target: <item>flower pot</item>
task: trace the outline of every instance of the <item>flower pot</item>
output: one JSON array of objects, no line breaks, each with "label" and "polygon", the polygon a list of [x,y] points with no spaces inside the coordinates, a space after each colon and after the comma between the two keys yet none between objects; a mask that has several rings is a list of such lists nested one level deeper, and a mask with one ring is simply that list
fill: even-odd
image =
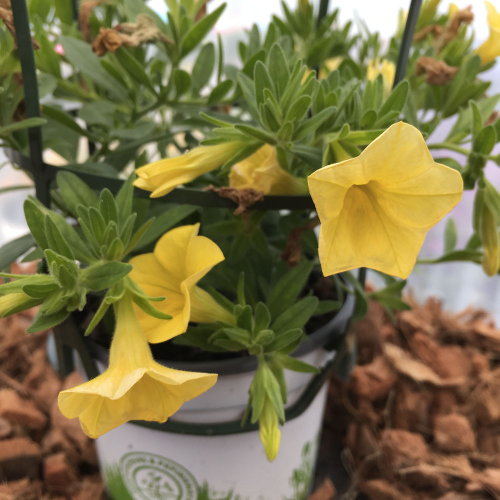
[{"label": "flower pot", "polygon": [[[286,371],[288,402],[286,408],[287,421],[283,427],[280,451],[274,463],[268,462],[255,425],[247,424],[242,427],[240,422],[246,407],[249,388],[256,368],[256,360],[252,357],[215,361],[180,363],[168,362],[169,367],[194,371],[219,373],[218,382],[213,388],[199,397],[187,403],[164,424],[145,422],[129,422],[97,438],[98,456],[110,497],[114,500],[151,500],[155,499],[190,500],[303,500],[307,498],[313,477],[327,391],[324,383],[335,356],[335,351],[327,351],[324,347],[342,338],[353,310],[354,299],[350,295],[335,318],[308,337],[294,353],[295,357],[323,369],[316,375]],[[107,363],[107,350],[89,342],[82,351],[83,342],[72,343],[80,355],[76,360],[77,367],[85,377],[95,375],[88,366],[91,359],[98,372],[103,372]],[[67,338],[68,331],[60,332]]]}]

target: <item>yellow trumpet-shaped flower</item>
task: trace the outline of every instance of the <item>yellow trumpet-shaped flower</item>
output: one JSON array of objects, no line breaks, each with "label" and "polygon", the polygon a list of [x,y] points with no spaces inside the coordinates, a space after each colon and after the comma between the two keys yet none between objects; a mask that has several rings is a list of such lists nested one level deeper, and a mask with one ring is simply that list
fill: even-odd
[{"label": "yellow trumpet-shaped flower", "polygon": [[377,58],[369,61],[367,68],[367,78],[372,81],[376,79],[380,73],[382,75],[384,87],[384,100],[390,95],[393,85],[395,76],[396,67],[394,63],[385,59],[380,62],[379,58]]},{"label": "yellow trumpet-shaped flower", "polygon": [[279,164],[277,160],[275,147],[265,144],[249,157],[233,166],[230,172],[229,177],[230,186],[239,189],[251,188],[257,191],[261,191],[266,195],[299,195],[308,193],[307,183],[306,179],[296,177],[285,171]]},{"label": "yellow trumpet-shaped flower", "polygon": [[116,329],[110,349],[109,366],[107,370],[97,377],[83,384],[61,392],[58,399],[58,404],[61,411],[67,418],[79,418],[83,430],[90,438],[95,438],[130,420],[140,420],[164,422],[181,407],[183,403],[197,397],[215,384],[218,375],[175,370],[164,366],[154,361],[148,343],[135,314],[131,297],[127,294],[115,304],[116,320]]},{"label": "yellow trumpet-shaped flower", "polygon": [[322,168],[309,176],[309,186],[321,223],[319,243],[319,255],[324,275],[329,275],[360,267],[369,267],[390,275],[406,278],[412,270],[427,231],[454,207],[461,198],[463,190],[462,176],[458,172],[434,161],[420,132],[411,125],[400,122],[391,126],[357,157]]},{"label": "yellow trumpet-shaped flower", "polygon": [[151,197],[153,198],[162,196],[167,194],[175,188],[180,185],[188,183],[203,174],[211,171],[221,166],[227,161],[231,159],[239,150],[247,145],[237,141],[234,141],[212,146],[200,146],[181,156],[173,158],[164,159],[139,168],[136,172],[139,178],[134,183],[135,186],[148,191],[152,191]]},{"label": "yellow trumpet-shaped flower", "polygon": [[500,14],[496,9],[492,2],[487,1],[485,2],[488,13],[487,20],[490,31],[489,38],[475,51],[480,57],[483,64],[487,64],[493,61],[500,56]]},{"label": "yellow trumpet-shaped flower", "polygon": [[278,416],[271,400],[266,396],[262,411],[259,420],[259,435],[264,447],[267,458],[270,462],[274,461],[278,453],[281,439],[281,432],[278,425]]},{"label": "yellow trumpet-shaped flower", "polygon": [[185,332],[189,321],[202,322],[214,322],[218,320],[234,323],[234,316],[221,306],[206,292],[196,285],[214,266],[224,260],[222,252],[216,244],[206,237],[198,236],[199,224],[177,227],[163,235],[156,244],[154,252],[137,256],[130,261],[134,268],[129,275],[149,296],[166,296],[166,301],[154,303],[159,310],[172,316],[172,319],[167,321],[152,317],[136,306],[136,312],[142,328],[149,342],[154,343],[162,342]]},{"label": "yellow trumpet-shaped flower", "polygon": [[0,296],[0,318],[2,318],[10,315],[33,307],[42,303],[42,300],[34,299],[30,297],[26,294],[21,292],[22,293],[12,293],[5,295]]}]

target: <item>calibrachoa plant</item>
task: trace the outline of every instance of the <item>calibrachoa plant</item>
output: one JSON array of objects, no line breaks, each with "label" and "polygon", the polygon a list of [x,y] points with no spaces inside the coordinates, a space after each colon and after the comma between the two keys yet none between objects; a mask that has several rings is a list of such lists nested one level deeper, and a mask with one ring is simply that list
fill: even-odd
[{"label": "calibrachoa plant", "polygon": [[[91,311],[84,333],[110,345],[109,367],[98,377],[59,394],[59,407],[67,418],[79,418],[84,431],[94,438],[130,420],[166,421],[182,404],[214,386],[217,375],[173,370],[153,360],[150,344],[164,343],[166,351],[189,349],[211,356],[255,356],[258,362],[243,421],[259,422],[262,443],[271,462],[277,456],[287,400],[285,370],[314,373],[319,369],[292,356],[306,334],[329,321],[343,304],[346,292],[356,294],[355,320],[367,311],[367,296],[379,301],[388,310],[408,308],[400,294],[415,264],[427,231],[453,209],[466,189],[476,189],[472,236],[463,249],[456,249],[456,229],[450,218],[446,226],[444,256],[425,263],[462,260],[481,263],[488,276],[499,274],[500,194],[484,175],[487,161],[500,162],[492,152],[500,137],[500,122],[495,111],[500,95],[487,95],[490,83],[480,78],[500,54],[500,13],[487,1],[490,35],[473,51],[472,10],[452,5],[448,13],[438,13],[439,1],[425,0],[420,14],[405,76],[397,79],[396,61],[402,44],[402,24],[384,51],[377,33],[371,33],[361,20],[361,33],[352,36],[350,23],[339,25],[337,9],[321,18],[308,0],[300,0],[295,10],[283,3],[284,17],[274,16],[264,34],[255,25],[237,45],[238,61],[224,62],[223,40],[203,42],[226,6],[209,11],[205,0],[169,0],[166,21],[139,0],[102,0],[81,2],[78,22],[73,20],[70,2],[30,2],[43,118],[23,120],[23,91],[10,2],[0,2],[4,28],[0,29],[0,145],[28,154],[28,126],[41,125],[46,156],[62,166],[51,189],[52,210],[28,196],[23,208],[31,234],[7,245],[0,254],[2,269],[24,254],[24,261],[40,259],[38,275],[1,274],[0,317],[39,305],[30,333],[50,328],[66,320],[73,311]],[[183,204],[169,203],[169,194],[185,188],[210,190],[237,203],[238,208],[201,208],[190,204],[188,191]],[[380,273],[388,286],[368,294],[349,271],[365,267]],[[290,211],[260,210],[259,202],[267,196],[290,196]],[[443,119],[454,117],[447,139],[437,144],[428,138]],[[101,189],[93,190],[79,178],[78,173],[101,174]],[[107,177],[126,181],[115,197],[105,186]],[[463,164],[451,157],[433,158],[431,149],[450,151],[465,158]],[[300,209],[293,204],[311,196],[315,207]],[[348,376],[348,364],[337,367],[341,376]]]}]

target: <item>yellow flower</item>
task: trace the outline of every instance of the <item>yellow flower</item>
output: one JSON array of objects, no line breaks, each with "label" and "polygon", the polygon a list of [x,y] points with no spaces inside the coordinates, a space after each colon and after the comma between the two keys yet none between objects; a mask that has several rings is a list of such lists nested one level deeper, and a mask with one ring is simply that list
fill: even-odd
[{"label": "yellow flower", "polygon": [[335,56],[337,57],[330,58],[324,61],[323,65],[319,72],[319,79],[323,79],[327,77],[329,73],[338,69],[340,65],[343,61],[343,57],[341,56]]},{"label": "yellow flower", "polygon": [[218,320],[234,323],[234,316],[221,306],[206,292],[196,285],[214,266],[225,259],[218,246],[206,237],[198,236],[199,224],[177,227],[163,235],[156,244],[154,252],[137,256],[130,261],[134,268],[129,275],[149,296],[166,296],[166,301],[154,303],[157,309],[172,316],[171,320],[164,320],[152,317],[136,306],[136,312],[142,328],[149,342],[154,343],[162,342],[185,332],[189,321],[202,322],[214,322]]},{"label": "yellow flower", "polygon": [[308,193],[307,183],[306,179],[296,177],[285,171],[279,164],[277,160],[275,147],[265,144],[249,157],[233,166],[230,172],[229,177],[230,186],[239,189],[251,188],[257,191],[261,191],[266,195],[299,195]]},{"label": "yellow flower", "polygon": [[142,420],[164,422],[181,407],[183,403],[197,397],[215,384],[218,375],[175,370],[164,366],[154,361],[149,346],[135,314],[130,296],[126,294],[115,306],[116,318],[116,329],[111,346],[108,369],[96,378],[59,394],[58,405],[64,416],[71,419],[79,417],[83,431],[91,438],[95,438],[130,420]]},{"label": "yellow flower", "polygon": [[42,303],[42,300],[34,299],[30,297],[24,293],[20,292],[21,293],[12,293],[5,295],[0,296],[0,318],[2,318],[10,315],[33,307]]},{"label": "yellow flower", "polygon": [[367,76],[368,80],[375,80],[379,74],[382,74],[384,86],[384,100],[390,95],[393,85],[395,76],[396,67],[394,63],[383,58],[381,65],[379,59],[377,58],[369,61],[367,69]]},{"label": "yellow flower", "polygon": [[259,418],[259,435],[265,450],[267,458],[270,462],[274,461],[279,451],[281,436],[281,432],[278,425],[278,417],[273,404],[270,399],[266,396],[261,415]]},{"label": "yellow flower", "polygon": [[493,61],[500,56],[500,14],[492,3],[488,1],[485,2],[487,8],[488,14],[487,20],[490,31],[490,37],[475,51],[480,57],[483,64],[487,64]]},{"label": "yellow flower", "polygon": [[329,275],[361,267],[367,267],[405,279],[412,270],[427,231],[454,207],[461,198],[463,189],[462,177],[458,172],[441,164],[435,163],[420,132],[411,125],[400,122],[393,125],[367,147],[358,157],[322,168],[309,176],[309,188],[321,221],[319,244],[319,255],[324,275]]},{"label": "yellow flower", "polygon": [[454,3],[450,3],[448,13],[448,18],[450,22],[454,17],[455,17],[456,13],[460,10],[458,6]]},{"label": "yellow flower", "polygon": [[139,178],[134,183],[135,186],[145,190],[152,191],[151,197],[156,198],[167,194],[179,185],[185,184],[190,182],[199,176],[220,167],[227,161],[231,159],[239,150],[247,145],[237,141],[233,141],[213,146],[200,146],[181,156],[173,158],[164,159],[139,168],[136,172]]}]

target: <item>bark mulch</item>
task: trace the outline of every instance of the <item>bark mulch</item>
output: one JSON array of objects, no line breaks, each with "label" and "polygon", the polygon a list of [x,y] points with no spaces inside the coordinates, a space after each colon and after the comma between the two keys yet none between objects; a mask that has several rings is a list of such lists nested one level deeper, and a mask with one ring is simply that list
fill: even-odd
[{"label": "bark mulch", "polygon": [[[412,310],[397,313],[393,319],[376,303],[371,303],[369,315],[357,324],[354,332],[358,343],[358,361],[348,384],[331,379],[314,493],[307,500],[332,500],[339,491],[344,499],[395,500],[461,500],[500,499],[500,334],[487,312],[470,308],[458,314],[451,314],[443,310],[439,301],[430,298],[423,306],[410,299]],[[82,382],[75,372],[62,382],[46,358],[47,332],[32,335],[24,333],[36,311],[31,310],[0,320],[0,500],[98,500],[104,498],[104,488],[99,472],[94,443],[82,433],[78,420],[66,420],[57,408],[58,391]]]},{"label": "bark mulch", "polygon": [[[431,298],[421,306],[410,297],[406,300],[414,307],[410,310],[397,313],[393,319],[376,303],[370,304],[370,313],[356,326],[355,333],[358,343],[358,361],[348,384],[331,379],[318,471],[321,477],[330,476],[345,499],[366,498],[373,500],[461,500],[500,499],[500,333],[487,312],[470,307],[459,314],[451,314],[443,310],[439,301]],[[332,469],[335,450],[342,450],[337,469]],[[331,500],[325,494],[319,500]],[[348,472],[342,477],[342,467]]]}]

